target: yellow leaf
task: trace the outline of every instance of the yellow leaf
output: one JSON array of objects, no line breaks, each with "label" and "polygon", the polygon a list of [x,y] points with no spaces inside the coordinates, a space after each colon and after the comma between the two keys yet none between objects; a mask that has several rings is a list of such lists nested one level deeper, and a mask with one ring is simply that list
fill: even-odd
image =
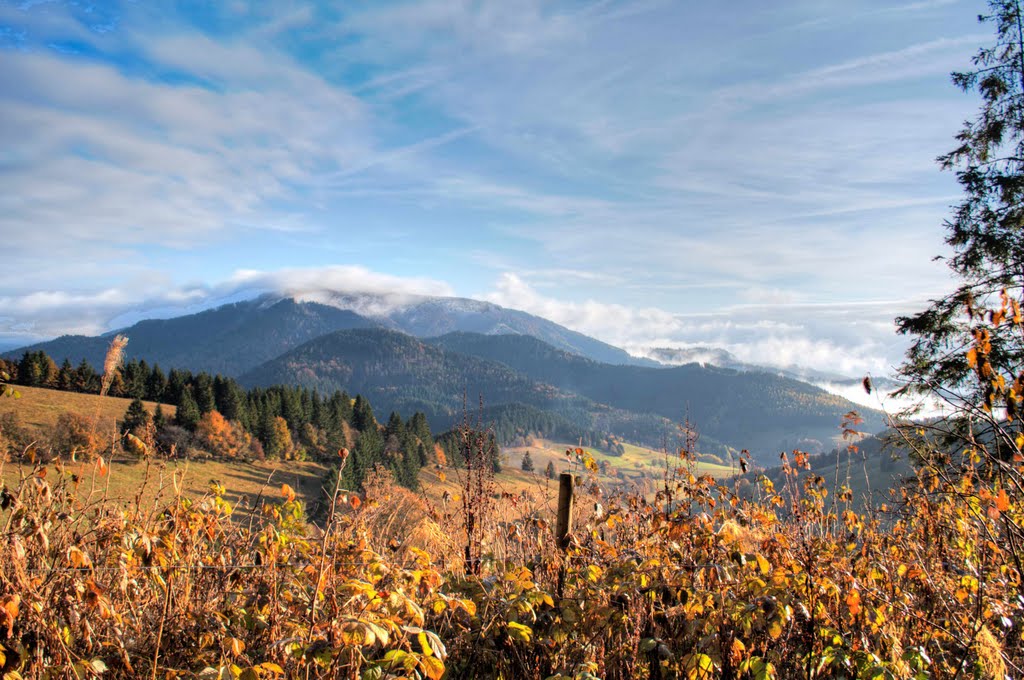
[{"label": "yellow leaf", "polygon": [[67,555],[69,561],[74,568],[88,568],[92,566],[91,561],[87,554],[75,546],[68,547]]},{"label": "yellow leaf", "polygon": [[757,554],[756,557],[757,564],[760,570],[763,575],[767,575],[771,571],[771,566],[768,560],[760,554]]},{"label": "yellow leaf", "polygon": [[715,668],[713,660],[708,656],[704,654],[687,654],[682,660],[687,680],[710,680],[714,675]]},{"label": "yellow leaf", "polygon": [[445,669],[443,662],[439,659],[433,656],[429,656],[421,658],[420,663],[427,677],[431,680],[438,680],[444,675]]},{"label": "yellow leaf", "polygon": [[271,662],[264,662],[257,666],[260,670],[267,671],[279,675],[284,675],[285,673],[282,667],[275,663]]},{"label": "yellow leaf", "polygon": [[531,639],[533,632],[530,627],[514,622],[508,622],[506,627],[509,635],[513,640],[529,643]]},{"label": "yellow leaf", "polygon": [[230,641],[230,648],[233,656],[237,656],[241,655],[245,648],[244,642],[238,638],[232,637]]}]

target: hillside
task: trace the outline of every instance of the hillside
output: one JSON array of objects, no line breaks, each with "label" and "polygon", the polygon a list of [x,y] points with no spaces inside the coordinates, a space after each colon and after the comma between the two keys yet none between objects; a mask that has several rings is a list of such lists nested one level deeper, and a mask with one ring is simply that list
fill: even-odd
[{"label": "hillside", "polygon": [[[381,414],[392,410],[407,413],[417,410],[425,413],[434,431],[448,430],[462,415],[464,407],[474,410],[481,395],[487,407],[519,403],[558,415],[583,431],[609,432],[627,440],[659,446],[663,441],[674,447],[679,437],[678,426],[670,419],[654,414],[632,412],[601,403],[528,377],[500,363],[441,349],[399,332],[379,330],[356,329],[336,332],[314,340],[241,376],[239,381],[246,386],[293,384],[322,391],[341,389],[367,396]],[[723,447],[710,436],[702,443],[708,453],[726,453]]]},{"label": "hillside", "polygon": [[428,340],[431,344],[451,351],[499,362],[535,380],[540,379],[558,388],[625,411],[654,414],[677,421],[688,418],[702,434],[737,449],[746,448],[765,459],[783,449],[795,447],[800,440],[816,440],[822,449],[830,449],[844,414],[857,409],[865,419],[863,429],[872,433],[884,427],[881,413],[864,408],[808,384],[767,373],[732,370],[694,364],[670,368],[654,368],[602,364],[561,351],[531,337],[520,335],[489,336],[467,333],[455,333]]},{"label": "hillside", "polygon": [[[231,376],[237,375],[315,337],[340,329],[374,327],[378,324],[352,312],[314,303],[298,303],[290,299],[259,299],[229,304],[195,314],[169,319],[144,320],[118,331],[129,338],[128,357],[169,368],[181,368]],[[59,364],[66,358],[75,364],[84,359],[94,367],[101,367],[113,332],[102,336],[66,336],[9,352],[5,356],[18,357],[25,351],[43,350]]]},{"label": "hillside", "polygon": [[336,294],[316,297],[327,303],[274,295],[268,295],[170,319],[151,319],[99,336],[64,335],[53,340],[3,352],[4,356],[16,358],[26,351],[44,351],[60,364],[65,358],[75,364],[84,359],[95,367],[100,366],[112,336],[117,332],[129,337],[128,356],[170,368],[179,368],[235,376],[321,335],[338,330],[361,328],[388,328],[417,336],[432,336],[454,331],[469,331],[492,334],[523,333],[535,336],[563,350],[610,363],[657,365],[648,359],[637,359],[620,349],[536,316],[483,302],[457,298],[413,298],[400,303],[384,296]]},{"label": "hillside", "polygon": [[[70,412],[97,419],[97,424],[103,434],[112,436],[115,431],[116,422],[122,418],[132,400],[127,398],[103,397],[93,394],[87,394],[34,387],[16,386],[21,398],[15,399],[6,397],[0,398],[0,417],[15,417],[19,425],[40,436],[45,436],[53,427],[62,413]],[[166,417],[173,418],[176,408],[163,403],[161,407]],[[152,402],[143,402],[151,414],[155,411],[156,404]]]},{"label": "hillside", "polygon": [[[856,449],[841,446],[824,453],[808,457],[809,469],[795,469],[797,482],[793,488],[802,490],[804,480],[809,476],[818,476],[824,479],[825,486],[833,496],[844,486],[849,488],[852,495],[852,501],[860,510],[878,506],[883,503],[891,502],[888,491],[897,487],[902,480],[915,473],[906,449],[898,445],[899,439],[892,430],[864,438],[855,443]],[[748,496],[757,496],[757,479],[763,475],[770,479],[777,490],[787,488],[785,473],[777,457],[773,465],[765,469],[752,471],[738,478],[740,486]],[[786,458],[792,465],[794,456],[790,452]]]}]

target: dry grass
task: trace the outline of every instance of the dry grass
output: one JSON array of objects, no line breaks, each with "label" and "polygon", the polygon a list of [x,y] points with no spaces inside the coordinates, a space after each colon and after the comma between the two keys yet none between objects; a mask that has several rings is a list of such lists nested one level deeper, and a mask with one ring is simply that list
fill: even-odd
[{"label": "dry grass", "polygon": [[124,349],[128,342],[128,337],[118,334],[112,340],[105,357],[100,395],[105,397],[112,382],[114,376],[119,370],[124,358]]},{"label": "dry grass", "polygon": [[[56,423],[61,413],[70,412],[97,419],[101,435],[113,437],[117,421],[123,418],[131,399],[61,391],[42,388],[17,386],[16,388],[22,397],[18,399],[6,397],[0,398],[0,415],[11,412],[16,413],[21,425],[41,435],[48,435]],[[161,409],[167,418],[173,418],[176,411],[175,407],[164,404]],[[151,414],[155,411],[156,406],[155,402],[144,402]]]},{"label": "dry grass", "polygon": [[[309,462],[254,463],[215,461],[157,460],[147,461],[119,458],[110,462],[105,475],[95,461],[64,464],[64,474],[77,476],[80,493],[105,494],[112,504],[124,506],[138,502],[148,506],[169,501],[175,494],[175,476],[184,496],[198,497],[208,494],[214,482],[226,488],[224,497],[242,509],[253,506],[261,494],[277,497],[281,484],[289,484],[309,508],[320,502],[321,486],[328,469],[321,464]],[[16,486],[19,479],[32,473],[32,466],[15,463],[0,464],[0,477],[8,486]]]},{"label": "dry grass", "polygon": [[[535,475],[543,477],[548,462],[553,462],[557,473],[569,471],[580,472],[578,464],[573,465],[567,459],[565,453],[566,449],[574,449],[576,445],[536,438],[529,446],[515,447],[508,447],[503,450],[505,457],[504,465],[506,469],[519,471],[523,455],[529,450],[535,469]],[[660,479],[664,469],[664,453],[626,443],[624,456],[613,456],[596,449],[587,449],[597,462],[607,461],[610,472],[621,471],[626,480],[636,480],[645,475],[653,475]],[[728,477],[738,472],[731,467],[698,461],[695,467],[695,474],[709,474],[716,478]],[[621,479],[607,475],[600,475],[600,481],[605,484],[621,483]]]}]

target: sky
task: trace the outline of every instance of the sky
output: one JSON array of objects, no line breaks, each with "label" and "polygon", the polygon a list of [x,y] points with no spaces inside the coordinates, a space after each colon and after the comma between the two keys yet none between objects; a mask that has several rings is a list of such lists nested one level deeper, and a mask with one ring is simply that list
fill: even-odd
[{"label": "sky", "polygon": [[949,72],[969,68],[971,55],[991,41],[991,27],[976,21],[985,4],[966,0],[798,0],[778,2],[463,0],[308,2],[61,2],[0,0],[0,341],[8,347],[65,333],[96,334],[147,316],[171,316],[261,292],[324,289],[468,296],[535,313],[639,354],[651,347],[717,346],[753,363],[882,376],[891,373],[908,344],[894,332],[893,318],[922,309],[955,285],[942,262],[945,219],[961,194],[954,177],[934,162],[980,102],[950,85]]}]

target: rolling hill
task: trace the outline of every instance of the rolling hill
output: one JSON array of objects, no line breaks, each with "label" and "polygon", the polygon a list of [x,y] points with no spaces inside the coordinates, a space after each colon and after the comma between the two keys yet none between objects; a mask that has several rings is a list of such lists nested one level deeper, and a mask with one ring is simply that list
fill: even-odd
[{"label": "rolling hill", "polygon": [[882,415],[800,381],[763,372],[734,370],[694,364],[661,369],[603,364],[563,352],[528,336],[489,336],[455,332],[428,341],[447,350],[499,362],[531,378],[544,381],[562,390],[578,394],[594,401],[631,412],[655,414],[678,422],[688,418],[703,434],[734,448],[747,448],[756,453],[773,454],[782,449],[795,447],[800,440],[817,440],[823,448],[830,448],[844,414],[857,409],[865,420],[864,429],[873,432],[884,427]]},{"label": "rolling hill", "polygon": [[310,340],[333,331],[357,328],[387,328],[419,337],[433,336],[454,331],[467,331],[490,334],[528,334],[563,350],[604,362],[656,366],[656,362],[630,356],[627,352],[539,317],[489,303],[465,299],[415,297],[398,301],[382,296],[337,294],[310,300],[297,296],[265,295],[252,300],[228,304],[194,314],[167,319],[146,320],[100,336],[69,335],[2,353],[14,359],[26,351],[43,351],[60,363],[66,358],[75,364],[84,359],[96,368],[101,365],[111,338],[118,332],[129,337],[128,355],[152,364],[236,376]]},{"label": "rolling hill", "polygon": [[320,390],[342,389],[366,395],[382,410],[425,411],[435,429],[447,428],[461,413],[466,399],[471,409],[481,394],[488,406],[523,404],[554,413],[583,429],[612,433],[622,438],[655,446],[678,444],[679,425],[687,413],[702,435],[702,452],[728,454],[728,448],[747,448],[766,457],[803,439],[823,439],[821,446],[830,446],[843,414],[853,408],[853,404],[811,386],[772,375],[690,366],[662,369],[604,364],[570,354],[528,336],[510,335],[451,334],[425,343],[402,333],[375,329],[357,329],[332,333],[309,342],[240,376],[243,385],[297,384]]},{"label": "rolling hill", "polygon": [[[323,391],[341,389],[367,396],[381,414],[393,410],[403,413],[421,411],[427,415],[433,430],[440,431],[448,428],[463,416],[464,407],[475,412],[478,398],[482,396],[487,407],[524,405],[555,414],[583,431],[609,432],[625,439],[657,447],[666,442],[673,447],[679,436],[678,426],[671,420],[654,414],[632,412],[607,405],[528,377],[501,363],[441,349],[400,332],[375,329],[355,329],[332,333],[309,342],[240,376],[239,382],[247,387],[277,384],[295,384]],[[723,452],[720,444],[709,437],[704,443],[705,451],[715,453]]]}]

